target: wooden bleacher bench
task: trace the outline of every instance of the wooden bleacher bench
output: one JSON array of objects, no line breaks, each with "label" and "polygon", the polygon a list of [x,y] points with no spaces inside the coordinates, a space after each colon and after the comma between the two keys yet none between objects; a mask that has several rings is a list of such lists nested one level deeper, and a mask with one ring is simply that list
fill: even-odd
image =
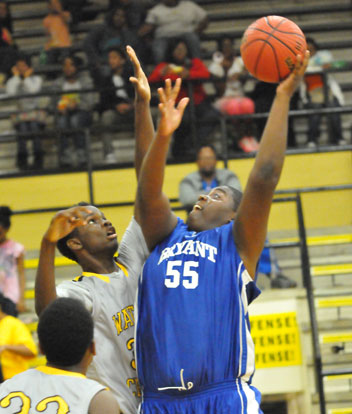
[{"label": "wooden bleacher bench", "polygon": [[330,409],[328,410],[328,414],[351,414],[352,412],[352,405],[351,407],[341,408]]},{"label": "wooden bleacher bench", "polygon": [[352,307],[352,296],[333,296],[329,297],[317,298],[315,300],[316,307],[319,309],[326,308],[335,308],[348,307]]},{"label": "wooden bleacher bench", "polygon": [[[33,11],[16,11],[11,14],[12,16],[12,20],[27,20],[38,19],[42,19],[47,16],[48,12],[45,10],[35,10]],[[107,11],[107,7],[93,5],[92,6],[88,6],[84,8],[84,11],[91,12],[102,13]],[[11,4],[11,2],[8,3]]]},{"label": "wooden bleacher bench", "polygon": [[319,340],[321,344],[338,343],[343,343],[352,342],[352,331],[341,331],[337,332],[332,332],[321,334],[320,333]]}]

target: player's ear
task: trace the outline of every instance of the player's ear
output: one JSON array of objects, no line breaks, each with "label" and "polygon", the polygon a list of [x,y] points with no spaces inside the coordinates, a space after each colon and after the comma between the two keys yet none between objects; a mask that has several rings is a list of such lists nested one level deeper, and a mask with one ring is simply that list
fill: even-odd
[{"label": "player's ear", "polygon": [[74,237],[75,238],[69,238],[71,239],[67,240],[67,246],[73,251],[81,250],[83,248],[82,244],[79,239]]}]

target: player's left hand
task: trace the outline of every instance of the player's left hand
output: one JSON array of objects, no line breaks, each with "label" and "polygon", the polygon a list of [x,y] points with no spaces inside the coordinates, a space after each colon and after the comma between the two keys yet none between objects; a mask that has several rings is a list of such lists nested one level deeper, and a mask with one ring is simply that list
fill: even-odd
[{"label": "player's left hand", "polygon": [[184,111],[190,99],[185,97],[186,98],[181,99],[177,106],[175,105],[176,99],[180,90],[181,84],[182,83],[181,78],[178,78],[173,87],[170,79],[166,79],[164,88],[158,88],[159,100],[159,108],[161,115],[158,127],[158,134],[164,136],[168,136],[172,134],[177,129],[181,122]]},{"label": "player's left hand", "polygon": [[298,87],[302,80],[307,67],[310,55],[309,51],[307,50],[304,57],[297,55],[296,63],[294,68],[290,75],[284,80],[280,83],[276,90],[277,94],[285,94],[291,97],[294,93]]},{"label": "player's left hand", "polygon": [[151,93],[149,83],[147,78],[143,70],[134,50],[131,46],[127,46],[126,49],[128,55],[132,63],[134,71],[134,75],[129,78],[130,81],[133,85],[135,89],[136,97],[137,100],[147,101],[149,102],[151,98]]}]

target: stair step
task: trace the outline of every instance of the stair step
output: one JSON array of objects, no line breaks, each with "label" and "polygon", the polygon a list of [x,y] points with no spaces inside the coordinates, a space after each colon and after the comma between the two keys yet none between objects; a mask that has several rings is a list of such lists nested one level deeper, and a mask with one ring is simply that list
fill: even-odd
[{"label": "stair step", "polygon": [[328,308],[337,307],[335,308],[352,306],[352,296],[333,296],[335,297],[321,298],[317,298],[315,299],[315,303],[317,308]]},{"label": "stair step", "polygon": [[[335,235],[331,235],[311,236],[307,237],[307,246],[316,246],[336,244],[345,244],[352,243],[352,234],[337,234]],[[271,244],[272,243],[295,242],[297,242],[300,240],[296,237],[288,237],[290,238],[270,239]]]},{"label": "stair step", "polygon": [[336,408],[330,409],[328,410],[328,414],[352,414],[352,405],[351,407],[341,408]]},{"label": "stair step", "polygon": [[333,264],[317,266],[311,266],[311,275],[314,276],[328,276],[346,274],[351,274],[352,272],[352,263],[341,263],[339,264]]},{"label": "stair step", "polygon": [[352,342],[352,331],[348,331],[350,332],[335,332],[331,333],[323,334],[320,335],[320,342],[321,344],[334,343],[339,343]]},{"label": "stair step", "polygon": [[350,374],[336,374],[324,376],[327,381],[338,380],[344,380],[349,379],[347,380],[352,380],[352,373],[348,373]]}]

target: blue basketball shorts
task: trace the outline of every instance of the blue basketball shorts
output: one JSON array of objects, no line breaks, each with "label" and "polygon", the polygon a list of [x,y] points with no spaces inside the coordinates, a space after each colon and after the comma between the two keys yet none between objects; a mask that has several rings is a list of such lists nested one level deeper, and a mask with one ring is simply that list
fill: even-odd
[{"label": "blue basketball shorts", "polygon": [[204,387],[200,391],[192,392],[182,392],[182,394],[166,395],[161,392],[156,393],[144,392],[143,397],[143,401],[140,408],[139,414],[262,414],[260,407],[260,401],[261,397],[259,391],[255,388],[242,381],[229,381]]}]

